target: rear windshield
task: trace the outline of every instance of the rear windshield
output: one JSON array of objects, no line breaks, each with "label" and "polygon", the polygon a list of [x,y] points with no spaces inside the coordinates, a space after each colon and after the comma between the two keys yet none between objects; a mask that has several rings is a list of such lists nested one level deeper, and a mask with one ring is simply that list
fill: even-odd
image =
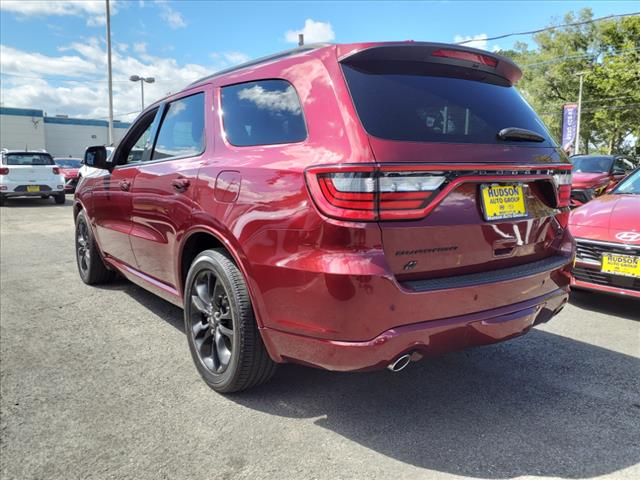
[{"label": "rear windshield", "polygon": [[578,172],[589,173],[608,173],[612,166],[614,159],[613,157],[599,156],[574,156],[570,158],[573,168],[572,169],[574,173]]},{"label": "rear windshield", "polygon": [[47,154],[27,153],[21,154],[6,154],[5,159],[5,165],[22,166],[56,165],[55,164],[51,156]]},{"label": "rear windshield", "polygon": [[534,131],[545,138],[545,142],[516,142],[540,146],[556,146],[544,126],[532,109],[516,90],[497,77],[476,73],[467,69],[446,71],[442,66],[430,68],[427,64],[414,65],[408,62],[374,62],[365,64],[342,66],[357,112],[366,131],[373,136],[385,139],[416,142],[442,142],[453,143],[512,144],[515,140],[499,140],[497,134],[501,130],[510,126]]}]

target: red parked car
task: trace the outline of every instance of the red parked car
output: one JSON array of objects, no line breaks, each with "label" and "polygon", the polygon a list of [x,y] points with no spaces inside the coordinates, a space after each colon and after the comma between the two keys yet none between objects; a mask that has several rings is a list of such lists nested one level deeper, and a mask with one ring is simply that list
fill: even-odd
[{"label": "red parked car", "polygon": [[64,176],[65,182],[64,188],[66,193],[72,193],[75,191],[78,181],[79,170],[82,166],[82,159],[68,157],[61,158],[58,157],[53,159],[60,168],[61,174]]},{"label": "red parked car", "polygon": [[571,207],[577,207],[610,190],[623,178],[636,167],[630,160],[620,156],[608,155],[576,155],[569,158],[573,165],[573,173],[571,197]]},{"label": "red parked car", "polygon": [[[145,109],[108,160],[104,147],[89,147],[84,158],[87,165],[105,170],[80,182],[75,201],[77,263],[81,277],[88,285],[108,280],[114,271],[183,308],[188,342],[196,367],[209,386],[220,392],[238,391],[268,380],[277,363],[295,362],[332,370],[349,371],[388,367],[396,372],[420,357],[513,338],[557,314],[567,302],[575,244],[567,228],[572,165],[513,86],[522,73],[509,59],[488,52],[453,45],[407,42],[308,46],[251,62],[203,79]],[[142,148],[142,158],[131,154]]]},{"label": "red parked car", "polygon": [[570,228],[577,241],[577,253],[572,285],[577,288],[601,291],[640,298],[640,169],[637,169],[608,194],[604,195],[573,211],[570,218]]}]

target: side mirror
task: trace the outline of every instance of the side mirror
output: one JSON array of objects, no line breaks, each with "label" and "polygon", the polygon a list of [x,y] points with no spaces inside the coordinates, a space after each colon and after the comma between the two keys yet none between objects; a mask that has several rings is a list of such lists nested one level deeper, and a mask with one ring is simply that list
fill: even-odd
[{"label": "side mirror", "polygon": [[614,174],[612,175],[625,175],[626,173],[627,172],[623,169],[618,168],[614,168],[612,173]]},{"label": "side mirror", "polygon": [[106,149],[104,146],[91,146],[86,149],[83,161],[84,164],[90,167],[112,171],[112,163],[108,161],[108,157]]}]

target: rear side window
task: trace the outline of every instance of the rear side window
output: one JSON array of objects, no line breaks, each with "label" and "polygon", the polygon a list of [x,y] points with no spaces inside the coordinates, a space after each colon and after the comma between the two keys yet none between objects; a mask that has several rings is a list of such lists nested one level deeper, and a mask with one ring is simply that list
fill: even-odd
[{"label": "rear side window", "polygon": [[284,80],[261,80],[221,88],[221,98],[224,129],[227,140],[234,146],[248,146],[302,142],[307,136],[306,128],[301,105],[296,92],[292,85]]},{"label": "rear side window", "polygon": [[152,160],[174,157],[183,157],[200,155],[204,150],[204,93],[198,93],[169,103],[165,111],[158,133],[157,138],[152,156]]},{"label": "rear side window", "polygon": [[357,112],[366,131],[373,136],[391,140],[419,142],[476,143],[489,144],[514,142],[499,140],[497,135],[500,130],[509,127],[525,128],[538,133],[546,139],[545,143],[525,142],[530,145],[546,146],[554,144],[544,126],[532,109],[514,88],[494,78],[483,78],[467,70],[453,70],[449,72],[441,66],[436,70],[423,64],[414,67],[411,62],[378,62],[370,64],[348,65],[342,66]]},{"label": "rear side window", "polygon": [[5,164],[15,166],[34,166],[51,165],[55,165],[55,163],[50,155],[46,154],[28,154],[7,154],[5,157]]}]

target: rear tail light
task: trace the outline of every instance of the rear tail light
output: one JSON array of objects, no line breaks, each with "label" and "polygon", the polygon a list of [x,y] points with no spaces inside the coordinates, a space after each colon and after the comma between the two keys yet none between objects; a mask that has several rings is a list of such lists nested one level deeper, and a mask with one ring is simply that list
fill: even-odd
[{"label": "rear tail light", "polygon": [[484,65],[495,68],[499,62],[495,58],[485,55],[464,51],[443,49],[439,49],[432,52],[431,55],[435,57],[451,58],[459,60],[463,60]]},{"label": "rear tail light", "polygon": [[53,173],[57,175],[58,174],[60,174],[60,168],[58,167],[53,167]]},{"label": "rear tail light", "polygon": [[337,219],[354,221],[407,220],[425,218],[451,190],[461,183],[470,182],[480,184],[491,182],[528,182],[545,200],[549,206],[568,207],[571,193],[571,174],[565,165],[550,167],[522,165],[513,166],[473,164],[447,165],[442,164],[429,166],[387,165],[343,165],[312,167],[305,171],[306,181],[315,204],[324,215]]},{"label": "rear tail light", "polygon": [[557,187],[557,207],[568,207],[570,204],[571,187],[572,181],[572,176],[571,172],[553,173],[553,177]]},{"label": "rear tail light", "polygon": [[9,168],[5,167],[0,167],[0,175],[8,175],[9,173]]},{"label": "rear tail light", "polygon": [[315,201],[322,212],[331,217],[348,220],[366,220],[409,219],[420,218],[431,197],[445,181],[442,172],[378,171],[371,167],[357,167],[351,172],[340,168],[332,169],[313,169],[307,172],[307,180]]}]

